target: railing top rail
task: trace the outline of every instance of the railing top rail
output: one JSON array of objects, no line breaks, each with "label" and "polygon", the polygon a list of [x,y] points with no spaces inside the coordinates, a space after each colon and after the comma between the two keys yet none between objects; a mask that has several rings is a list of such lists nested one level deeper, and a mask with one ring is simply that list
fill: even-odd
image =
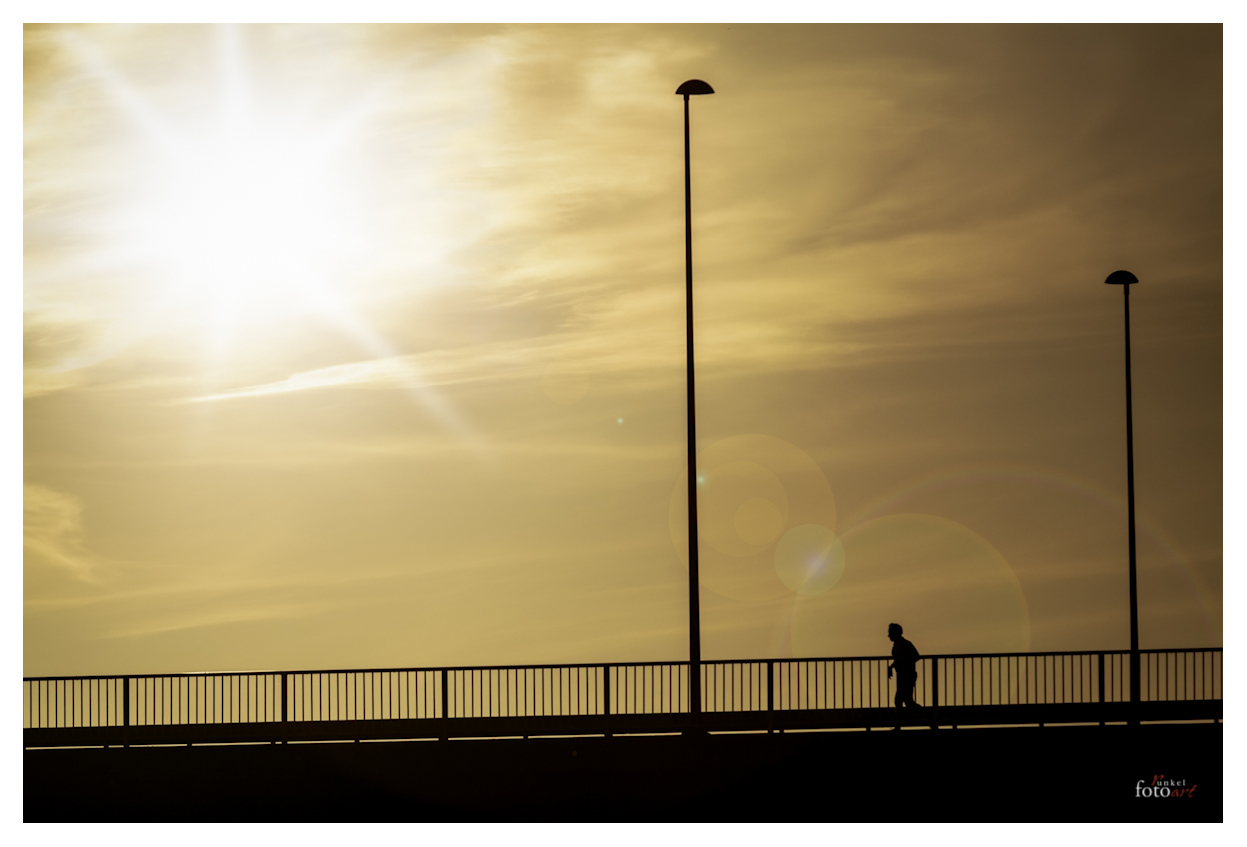
[{"label": "railing top rail", "polygon": [[[958,653],[921,654],[919,658],[926,659],[993,658],[1008,657],[1079,656],[1091,656],[1103,653],[1129,655],[1130,650],[1086,650],[1000,653]],[[726,659],[702,660],[702,664],[741,664],[773,662],[778,663],[876,661],[892,661],[892,655],[873,655],[867,656],[793,657],[766,659]],[[1169,650],[1139,651],[1168,653],[1179,652],[1197,652],[1220,648],[1191,648]]]},{"label": "railing top rail", "polygon": [[595,669],[611,667],[688,666],[688,660],[674,661],[615,662],[477,666],[434,666],[414,667],[266,670],[214,671],[63,676],[23,677],[23,681],[55,681],[60,680],[190,678],[239,676],[282,676],[377,673],[433,673],[445,671],[546,670],[579,669]]},{"label": "railing top rail", "polygon": [[[687,660],[663,661],[470,666],[272,670],[182,672],[167,673],[23,677],[24,682],[231,677],[246,677],[378,673],[426,673],[472,671],[547,670],[652,667],[688,667]],[[1130,650],[1097,650],[1000,653],[925,654],[922,659],[1008,658],[1063,656],[1130,655]],[[823,662],[886,661],[892,657],[885,655],[870,656],[802,657],[780,658],[720,659],[703,660],[701,664],[706,665]],[[1223,652],[1223,647],[1200,647],[1194,648],[1141,649],[1140,654],[1162,654]]]},{"label": "railing top rail", "polygon": [[[1127,656],[1132,652],[1128,649],[1116,649],[1114,650],[1081,650],[996,653],[957,653],[921,654],[920,659],[937,659],[1068,656],[1122,655]],[[890,655],[868,656],[800,657],[765,659],[724,659],[702,660],[702,664],[740,664],[773,662],[777,663],[851,661],[869,661],[892,660]],[[1142,649],[1138,652],[1145,654],[1161,654],[1215,652],[1223,652],[1223,647],[1188,647],[1186,648],[1168,648]]]}]

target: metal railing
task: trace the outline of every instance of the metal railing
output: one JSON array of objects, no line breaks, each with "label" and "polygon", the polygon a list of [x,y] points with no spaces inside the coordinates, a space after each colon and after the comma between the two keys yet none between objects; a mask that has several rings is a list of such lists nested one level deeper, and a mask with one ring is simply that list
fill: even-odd
[{"label": "metal railing", "polygon": [[[497,718],[608,718],[612,716],[689,716],[689,663],[683,662],[548,665],[24,678],[23,727],[28,730],[102,728],[201,727],[205,725],[297,725],[370,721]],[[1060,704],[1119,704],[1129,701],[1130,651],[933,655],[920,659],[915,694],[919,705],[941,709],[1002,706],[1050,706]],[[829,714],[891,708],[897,679],[887,677],[888,657],[707,661],[701,662],[701,710],[711,719],[815,712]],[[1140,651],[1140,699],[1144,702],[1204,702],[1222,699],[1222,648]]]},{"label": "metal railing", "polygon": [[[1089,653],[972,654],[932,657],[925,662],[932,677],[924,689],[921,678],[918,689],[926,691],[936,705],[966,705],[1116,703],[1130,701],[1130,651],[1101,651]],[[1190,650],[1140,650],[1141,702],[1221,700],[1222,648]]]}]

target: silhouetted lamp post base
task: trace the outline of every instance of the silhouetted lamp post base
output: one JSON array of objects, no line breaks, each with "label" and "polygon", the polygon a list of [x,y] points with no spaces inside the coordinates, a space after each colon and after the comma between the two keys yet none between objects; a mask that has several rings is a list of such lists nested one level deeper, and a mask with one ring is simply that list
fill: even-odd
[{"label": "silhouetted lamp post base", "polygon": [[690,656],[689,675],[690,713],[695,722],[701,711],[700,662],[699,574],[696,485],[697,479],[696,460],[694,378],[693,298],[692,287],[691,196],[689,129],[689,95],[714,94],[713,88],[702,80],[692,79],[681,84],[675,93],[684,97],[684,176],[685,198],[686,300],[687,430],[687,451],[689,543],[689,602]]},{"label": "silhouetted lamp post base", "polygon": [[1130,701],[1137,704],[1140,700],[1140,660],[1138,636],[1135,509],[1133,459],[1131,370],[1129,300],[1130,286],[1138,283],[1138,279],[1129,271],[1119,270],[1110,274],[1105,280],[1106,284],[1122,286],[1124,298],[1125,328],[1126,423],[1128,490],[1129,584],[1130,620]]}]

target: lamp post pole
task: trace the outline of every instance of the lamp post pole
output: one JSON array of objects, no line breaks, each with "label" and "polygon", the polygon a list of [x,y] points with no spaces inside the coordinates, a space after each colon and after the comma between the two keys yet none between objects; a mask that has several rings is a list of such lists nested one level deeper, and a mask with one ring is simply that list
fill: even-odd
[{"label": "lamp post pole", "polygon": [[1124,297],[1126,401],[1127,479],[1128,487],[1129,584],[1130,618],[1130,700],[1133,705],[1140,701],[1140,661],[1138,633],[1135,506],[1133,456],[1131,364],[1129,304],[1130,286],[1139,282],[1130,271],[1118,270],[1109,275],[1104,283],[1122,286]]},{"label": "lamp post pole", "polygon": [[695,719],[701,712],[701,672],[699,593],[696,442],[694,376],[694,359],[690,155],[689,132],[689,95],[714,94],[713,88],[702,80],[692,79],[680,85],[675,94],[683,96],[684,114],[685,251],[686,257],[686,359],[687,381],[687,452],[689,547],[689,626],[690,652],[689,675],[690,713]]}]

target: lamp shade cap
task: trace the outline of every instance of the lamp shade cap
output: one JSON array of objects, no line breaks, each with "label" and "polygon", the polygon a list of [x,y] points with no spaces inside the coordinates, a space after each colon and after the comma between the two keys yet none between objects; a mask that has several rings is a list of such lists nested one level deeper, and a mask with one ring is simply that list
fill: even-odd
[{"label": "lamp shade cap", "polygon": [[1119,270],[1110,274],[1105,280],[1105,284],[1126,285],[1138,284],[1138,279],[1131,272],[1123,270]]},{"label": "lamp shade cap", "polygon": [[698,79],[691,79],[681,84],[675,93],[678,95],[702,95],[715,93],[713,88],[707,83]]}]

